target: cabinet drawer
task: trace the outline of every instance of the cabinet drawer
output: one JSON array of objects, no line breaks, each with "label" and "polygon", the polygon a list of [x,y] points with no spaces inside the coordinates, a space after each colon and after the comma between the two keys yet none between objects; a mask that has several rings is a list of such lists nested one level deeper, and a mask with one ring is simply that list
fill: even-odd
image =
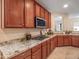
[{"label": "cabinet drawer", "polygon": [[41,44],[38,45],[33,47],[32,49],[32,53],[36,52],[38,49],[41,49]]},{"label": "cabinet drawer", "polygon": [[42,43],[42,47],[45,46],[46,46],[47,42],[46,41]]}]

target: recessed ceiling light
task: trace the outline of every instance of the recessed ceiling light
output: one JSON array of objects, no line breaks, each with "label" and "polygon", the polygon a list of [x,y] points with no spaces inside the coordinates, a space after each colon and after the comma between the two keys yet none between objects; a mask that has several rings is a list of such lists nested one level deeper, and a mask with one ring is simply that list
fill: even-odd
[{"label": "recessed ceiling light", "polygon": [[64,4],[63,8],[67,8],[69,5],[68,4]]}]

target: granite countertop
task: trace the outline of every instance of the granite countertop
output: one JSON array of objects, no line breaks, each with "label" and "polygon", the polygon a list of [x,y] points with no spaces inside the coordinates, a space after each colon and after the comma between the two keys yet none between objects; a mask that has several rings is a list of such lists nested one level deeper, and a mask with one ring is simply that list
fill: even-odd
[{"label": "granite countertop", "polygon": [[43,40],[29,40],[20,42],[16,41],[13,42],[2,46],[3,45],[0,45],[0,49],[3,54],[4,58],[4,59],[8,59],[21,53],[39,44],[49,39],[50,38],[54,37],[55,35],[51,36],[49,36],[49,37]]},{"label": "granite countertop", "polygon": [[0,49],[3,54],[4,59],[10,59],[10,58],[19,54],[37,45],[53,37],[57,35],[79,35],[77,34],[56,34],[52,35],[47,38],[43,40],[34,40],[36,39],[32,40],[29,40],[25,41],[27,40],[23,41],[12,41],[12,42],[8,44],[0,45]]}]

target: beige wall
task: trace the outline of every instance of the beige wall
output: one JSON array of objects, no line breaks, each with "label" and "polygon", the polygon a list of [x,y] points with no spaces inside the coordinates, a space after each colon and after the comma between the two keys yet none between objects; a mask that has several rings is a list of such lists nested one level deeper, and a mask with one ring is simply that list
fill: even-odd
[{"label": "beige wall", "polygon": [[37,29],[0,29],[0,42],[11,40],[20,38],[24,37],[24,34],[27,33],[31,33],[33,37],[34,36],[39,34],[39,30]]},{"label": "beige wall", "polygon": [[72,29],[73,25],[72,24],[72,20],[69,19],[68,15],[65,15],[63,21],[64,26],[63,27],[64,32],[65,30],[69,30],[74,31]]},{"label": "beige wall", "polygon": [[72,23],[67,14],[59,13],[55,13],[53,12],[51,16],[51,28],[54,32],[55,30],[55,16],[62,16],[63,26],[63,31],[68,30],[72,30]]}]

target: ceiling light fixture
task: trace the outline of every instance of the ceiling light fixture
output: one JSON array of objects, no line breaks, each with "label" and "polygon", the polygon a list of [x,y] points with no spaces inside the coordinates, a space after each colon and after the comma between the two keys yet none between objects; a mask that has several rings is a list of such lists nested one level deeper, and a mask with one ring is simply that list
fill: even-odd
[{"label": "ceiling light fixture", "polygon": [[66,8],[70,5],[66,4],[62,7],[65,8]]}]

